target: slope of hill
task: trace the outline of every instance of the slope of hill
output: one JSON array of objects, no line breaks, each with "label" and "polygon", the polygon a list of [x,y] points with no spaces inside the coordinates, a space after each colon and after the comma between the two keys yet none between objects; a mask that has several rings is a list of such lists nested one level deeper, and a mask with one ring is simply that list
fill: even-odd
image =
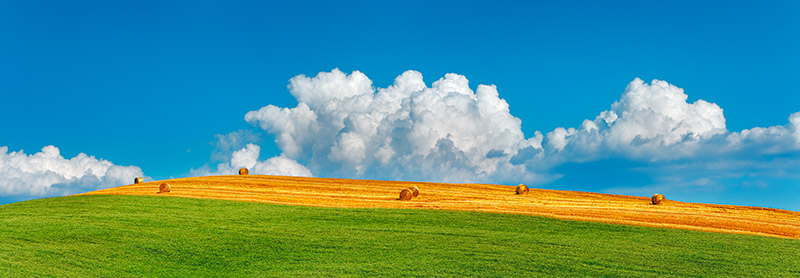
[{"label": "slope of hill", "polygon": [[[243,176],[217,176],[185,178],[129,185],[86,193],[86,195],[108,194],[117,195],[150,195],[221,199],[253,202],[326,207],[372,208],[412,208],[446,210],[458,210],[520,214],[609,223],[771,236],[800,239],[800,212],[766,208],[690,203],[667,200],[663,205],[650,205],[650,198],[581,192],[533,189],[526,195],[514,195],[514,187],[499,185],[475,184],[455,184],[291,177],[277,176],[247,175]],[[410,201],[397,201],[401,189],[417,185],[422,193]],[[168,182],[172,187],[172,192],[158,195],[158,186],[163,182]]]},{"label": "slope of hill", "polygon": [[607,224],[510,214],[410,209],[336,208],[279,205],[207,199],[104,195],[100,196],[71,196],[0,205],[0,277],[217,277],[222,276],[245,277],[437,277],[531,277],[620,276],[657,277],[797,277],[800,273],[800,259],[797,255],[798,240],[767,237]]}]

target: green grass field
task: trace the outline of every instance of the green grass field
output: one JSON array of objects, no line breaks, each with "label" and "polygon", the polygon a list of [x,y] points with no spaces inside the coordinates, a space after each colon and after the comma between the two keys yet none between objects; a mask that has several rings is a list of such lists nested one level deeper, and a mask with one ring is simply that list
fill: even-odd
[{"label": "green grass field", "polygon": [[129,196],[71,196],[0,205],[0,276],[267,276],[286,277],[309,276],[503,276],[589,276],[706,277],[711,276],[800,277],[800,240],[602,224],[517,215],[419,210],[383,209],[343,209],[288,206],[217,200]]}]

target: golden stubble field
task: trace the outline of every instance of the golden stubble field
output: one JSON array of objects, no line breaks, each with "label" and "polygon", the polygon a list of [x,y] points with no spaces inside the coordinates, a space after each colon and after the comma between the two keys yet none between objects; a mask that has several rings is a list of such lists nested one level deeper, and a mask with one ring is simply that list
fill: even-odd
[{"label": "golden stubble field", "polygon": [[[660,205],[651,205],[650,196],[642,197],[531,188],[527,195],[515,195],[515,186],[480,184],[458,184],[316,178],[255,175],[239,176],[212,176],[175,179],[128,185],[86,193],[80,195],[145,195],[219,199],[278,204],[329,207],[370,208],[398,208],[475,211],[532,215],[574,220],[592,221],[608,223],[770,236],[800,239],[800,212],[768,208],[692,203],[668,200]],[[398,201],[400,190],[416,185],[420,190],[420,195],[409,201]],[[160,185],[165,182],[171,186],[171,193],[158,193]]]}]

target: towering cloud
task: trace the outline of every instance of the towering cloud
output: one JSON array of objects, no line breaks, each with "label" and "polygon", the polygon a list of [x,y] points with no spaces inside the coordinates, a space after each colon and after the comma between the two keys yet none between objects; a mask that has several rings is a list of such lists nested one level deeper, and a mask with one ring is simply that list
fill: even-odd
[{"label": "towering cloud", "polygon": [[58,148],[51,145],[42,148],[41,152],[29,155],[25,154],[22,150],[9,153],[6,146],[0,147],[0,195],[4,198],[22,198],[64,195],[131,183],[133,178],[144,175],[139,167],[115,165],[111,162],[81,153],[74,157],[69,159],[62,157]]},{"label": "towering cloud", "polygon": [[541,149],[542,134],[526,139],[521,130],[521,121],[510,114],[508,104],[500,98],[495,86],[479,85],[476,91],[470,90],[466,77],[450,73],[427,88],[419,72],[408,71],[396,78],[392,87],[376,89],[365,75],[357,71],[347,75],[336,69],[329,73],[321,73],[315,77],[297,76],[290,81],[289,90],[298,101],[297,108],[281,108],[271,105],[246,114],[245,119],[250,123],[259,126],[274,136],[279,147],[287,158],[307,163],[312,172],[325,176],[337,176],[455,181],[490,181],[505,180],[509,177],[531,179],[535,176],[522,165],[512,165],[509,161],[521,148]]}]

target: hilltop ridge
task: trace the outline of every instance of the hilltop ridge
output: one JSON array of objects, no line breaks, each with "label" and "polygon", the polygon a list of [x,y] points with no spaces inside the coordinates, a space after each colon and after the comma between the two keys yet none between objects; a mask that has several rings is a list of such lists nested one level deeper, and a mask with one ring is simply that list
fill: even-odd
[{"label": "hilltop ridge", "polygon": [[[134,184],[85,193],[79,195],[148,195],[219,199],[278,204],[325,207],[372,208],[400,208],[475,211],[543,216],[562,219],[645,226],[757,235],[800,239],[800,212],[768,208],[679,202],[667,199],[662,205],[651,205],[649,197],[644,197],[530,188],[529,194],[515,196],[515,188],[511,186],[484,184],[460,184],[367,180],[251,175],[235,176],[231,175],[183,178]],[[409,201],[398,200],[400,190],[416,185],[420,191],[420,195]],[[168,182],[172,190],[168,193],[158,193],[159,184]]]}]

